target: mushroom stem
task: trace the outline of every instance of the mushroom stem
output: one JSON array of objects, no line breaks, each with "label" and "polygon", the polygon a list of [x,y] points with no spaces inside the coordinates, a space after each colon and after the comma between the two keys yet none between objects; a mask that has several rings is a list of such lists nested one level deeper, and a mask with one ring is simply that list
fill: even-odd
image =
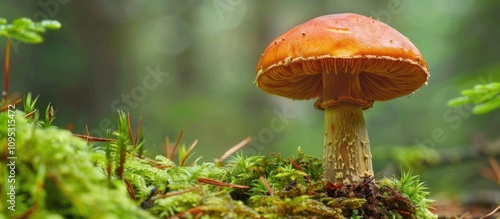
[{"label": "mushroom stem", "polygon": [[349,103],[339,103],[341,104],[325,108],[324,145],[324,178],[332,182],[349,184],[361,182],[363,176],[368,175],[373,176],[372,159],[368,134],[366,128],[361,105]]}]

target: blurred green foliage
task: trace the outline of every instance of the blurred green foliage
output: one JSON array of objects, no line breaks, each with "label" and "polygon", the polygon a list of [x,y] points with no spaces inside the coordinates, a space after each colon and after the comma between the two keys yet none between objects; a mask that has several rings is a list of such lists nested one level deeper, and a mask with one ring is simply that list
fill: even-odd
[{"label": "blurred green foliage", "polygon": [[12,24],[7,24],[7,20],[0,17],[0,36],[3,36],[24,42],[25,43],[42,43],[43,39],[40,33],[44,33],[47,29],[55,30],[60,28],[61,24],[57,21],[53,20],[43,20],[38,22],[34,22],[28,18],[18,18],[13,21]]},{"label": "blurred green foliage", "polygon": [[[295,101],[266,94],[253,85],[256,64],[264,48],[279,35],[299,24],[317,16],[334,13],[351,12],[373,17],[387,23],[408,37],[422,53],[429,66],[431,76],[428,84],[410,96],[384,102],[376,102],[372,108],[364,112],[371,141],[375,172],[390,176],[409,163],[397,161],[391,153],[403,157],[401,150],[418,148],[417,155],[424,155],[421,148],[430,148],[437,153],[454,154],[463,148],[471,148],[478,144],[475,136],[480,135],[492,142],[498,139],[500,126],[499,109],[477,117],[473,115],[472,105],[467,104],[451,108],[445,104],[463,90],[479,84],[489,84],[500,80],[498,11],[500,4],[493,1],[468,0],[464,1],[449,0],[435,1],[387,0],[365,1],[323,0],[305,3],[299,0],[254,1],[194,0],[145,2],[126,0],[119,5],[103,0],[81,1],[65,1],[61,0],[35,1],[26,0],[0,1],[0,16],[12,20],[20,16],[27,16],[36,22],[45,19],[57,19],[65,25],[55,34],[47,32],[44,44],[29,47],[13,40],[11,59],[11,91],[40,95],[39,101],[44,107],[50,102],[59,113],[54,125],[74,127],[74,132],[84,134],[86,125],[93,136],[104,137],[108,128],[117,129],[114,120],[117,106],[125,106],[135,119],[142,114],[145,133],[144,149],[155,154],[163,154],[165,136],[175,137],[184,128],[183,142],[198,140],[197,155],[202,155],[206,162],[218,157],[234,144],[251,135],[255,140],[242,150],[251,155],[279,152],[290,156],[299,145],[308,154],[321,158],[323,141],[323,113],[314,110],[312,101]],[[489,164],[482,156],[474,159],[435,166],[421,166],[418,172],[431,189],[431,194],[440,193],[444,196],[455,197],[483,190],[498,190],[498,185],[478,175],[478,169]],[[170,75],[155,81],[156,74],[147,70],[157,67]],[[271,130],[271,121],[279,121],[280,129]],[[0,52],[5,50],[3,37],[0,41]],[[282,121],[283,112],[293,115]]]},{"label": "blurred green foliage", "polygon": [[467,104],[473,104],[472,112],[475,114],[484,114],[496,109],[500,107],[500,85],[499,81],[494,83],[487,84],[481,85],[476,85],[471,89],[466,89],[461,92],[462,96],[452,99],[448,102],[448,106],[455,107]]}]

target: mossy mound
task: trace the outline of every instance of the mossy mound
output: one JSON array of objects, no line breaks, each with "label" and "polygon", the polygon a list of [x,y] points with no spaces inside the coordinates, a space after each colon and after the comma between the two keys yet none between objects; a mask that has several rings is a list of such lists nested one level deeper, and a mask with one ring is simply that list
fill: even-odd
[{"label": "mossy mound", "polygon": [[[15,124],[10,127],[3,125],[0,129],[0,142],[3,150],[1,175],[2,201],[0,206],[3,210],[0,218],[371,218],[437,218],[427,210],[428,205],[427,194],[418,178],[405,175],[400,179],[383,179],[376,183],[369,176],[359,185],[334,185],[322,180],[322,165],[319,159],[306,155],[299,149],[297,155],[285,158],[276,153],[260,156],[246,157],[239,153],[224,164],[220,162],[186,165],[179,165],[161,155],[153,159],[138,155],[138,149],[144,142],[139,142],[136,147],[124,138],[123,124],[119,124],[119,130],[114,133],[116,141],[94,144],[76,137],[68,131],[41,125],[39,121],[29,121],[20,110],[0,112],[0,124]],[[180,160],[184,160],[190,155],[184,147],[180,147]],[[6,202],[11,196],[6,194],[14,190],[15,203]],[[7,164],[15,162],[13,170]],[[10,174],[14,176],[15,181],[9,181]],[[123,113],[118,120],[123,121]]]},{"label": "mossy mound", "polygon": [[[108,181],[101,168],[95,164],[96,157],[100,155],[93,151],[87,142],[75,137],[68,131],[59,129],[55,127],[41,128],[24,118],[22,112],[14,111],[15,113],[1,112],[0,117],[0,124],[11,124],[8,120],[15,119],[15,134],[14,138],[15,148],[8,148],[8,136],[10,132],[5,125],[0,128],[0,143],[3,149],[1,175],[2,201],[0,205],[3,212],[2,218],[16,218],[155,218],[146,211],[139,208],[128,195],[124,184],[116,180]],[[4,202],[11,199],[5,195],[12,185],[15,189],[15,203]],[[11,162],[15,164],[13,172],[6,168],[6,164]],[[15,181],[7,181],[9,175],[14,175]],[[14,211],[7,207],[13,206]]]}]

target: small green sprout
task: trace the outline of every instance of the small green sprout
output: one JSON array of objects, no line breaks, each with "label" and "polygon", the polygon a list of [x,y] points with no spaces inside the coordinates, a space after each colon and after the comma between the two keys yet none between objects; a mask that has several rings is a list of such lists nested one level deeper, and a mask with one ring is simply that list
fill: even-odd
[{"label": "small green sprout", "polygon": [[25,113],[25,117],[26,117],[35,124],[42,128],[46,128],[51,127],[52,123],[55,119],[55,112],[51,103],[48,104],[45,111],[45,116],[42,121],[40,118],[40,114],[36,108],[36,104],[39,97],[33,98],[31,93],[29,93],[25,95],[23,105],[24,108],[23,111]]}]

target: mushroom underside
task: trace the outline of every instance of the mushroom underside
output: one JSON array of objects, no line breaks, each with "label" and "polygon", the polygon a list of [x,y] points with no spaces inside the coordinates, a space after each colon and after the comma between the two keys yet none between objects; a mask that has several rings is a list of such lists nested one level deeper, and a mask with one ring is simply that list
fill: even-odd
[{"label": "mushroom underside", "polygon": [[[322,98],[323,94],[323,89],[322,74],[326,73],[325,69],[332,69],[328,71],[338,74],[354,74],[353,76],[358,78],[356,82],[359,89],[357,96],[361,97],[365,100],[370,101],[383,101],[392,99],[410,94],[419,88],[426,82],[428,75],[426,69],[414,64],[412,60],[362,58],[352,59],[335,59],[329,58],[316,61],[311,60],[305,61],[292,62],[287,65],[275,65],[265,71],[259,72],[256,81],[257,85],[266,92],[285,97],[298,100]],[[338,69],[344,69],[344,72],[338,71]]]}]

